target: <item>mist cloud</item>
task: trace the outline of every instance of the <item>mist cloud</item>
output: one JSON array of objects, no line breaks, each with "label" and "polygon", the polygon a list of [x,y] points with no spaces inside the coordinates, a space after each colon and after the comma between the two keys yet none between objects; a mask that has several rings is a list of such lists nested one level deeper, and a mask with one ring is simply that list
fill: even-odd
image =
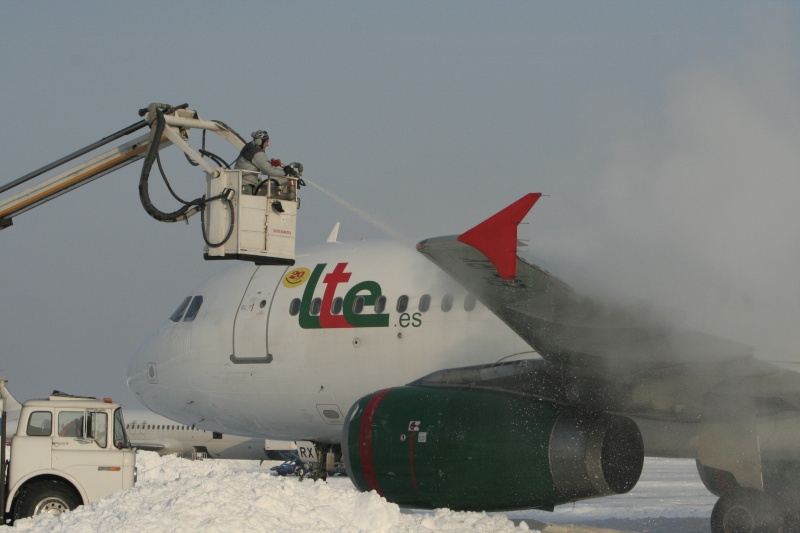
[{"label": "mist cloud", "polygon": [[559,243],[549,242],[564,259],[583,261],[586,279],[594,280],[590,289],[665,309],[677,321],[750,344],[777,355],[800,352],[797,322],[800,317],[800,209],[796,206],[800,195],[800,116],[797,99],[800,94],[796,66],[787,47],[787,31],[778,12],[765,15],[745,13],[749,33],[744,46],[729,63],[702,61],[675,74],[652,114],[641,116],[641,105],[613,109],[597,127],[595,141],[601,141],[606,161],[598,170],[599,179],[584,192],[585,209],[593,218],[580,234],[559,235]]}]

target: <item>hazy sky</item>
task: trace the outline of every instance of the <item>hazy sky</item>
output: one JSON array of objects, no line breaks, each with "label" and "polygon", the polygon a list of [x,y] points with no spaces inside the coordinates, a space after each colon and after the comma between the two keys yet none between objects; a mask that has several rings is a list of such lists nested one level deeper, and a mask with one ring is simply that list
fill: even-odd
[{"label": "hazy sky", "polygon": [[[139,120],[137,110],[151,102],[188,103],[205,118],[222,120],[242,134],[266,128],[272,137],[268,155],[304,162],[307,179],[328,189],[413,243],[426,237],[459,233],[530,191],[549,194],[534,207],[520,233],[529,240],[528,254],[576,285],[670,307],[687,323],[753,344],[781,358],[797,357],[800,308],[800,105],[800,5],[770,2],[254,2],[25,2],[3,2],[0,20],[0,183],[5,183]],[[115,397],[139,408],[124,384],[127,360],[193,288],[226,265],[203,262],[199,217],[189,225],[156,223],[140,206],[137,190],[140,162],[16,218],[12,228],[0,232],[0,371],[20,399],[45,395],[53,389]],[[342,221],[341,240],[385,238],[380,226],[366,222],[316,188],[302,189],[298,245],[323,242],[335,221]],[[182,196],[193,198],[203,193],[203,174],[178,157],[166,158],[167,170]],[[156,203],[167,212],[177,208],[166,196],[156,194]]]}]

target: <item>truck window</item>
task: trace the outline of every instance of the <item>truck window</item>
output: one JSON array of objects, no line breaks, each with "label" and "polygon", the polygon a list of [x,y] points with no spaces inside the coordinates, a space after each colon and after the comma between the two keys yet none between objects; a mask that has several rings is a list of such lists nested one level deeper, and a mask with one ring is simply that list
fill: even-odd
[{"label": "truck window", "polygon": [[58,435],[64,437],[83,437],[83,433],[84,411],[61,411],[58,415]]},{"label": "truck window", "polygon": [[39,412],[33,412],[29,418],[27,426],[26,433],[29,436],[50,436],[52,431],[52,413],[48,411],[43,411]]},{"label": "truck window", "polygon": [[103,412],[91,412],[89,415],[89,419],[87,427],[87,433],[101,448],[107,448],[108,418],[107,413]]},{"label": "truck window", "polygon": [[119,449],[131,447],[125,429],[121,409],[116,409],[114,415],[114,446]]}]

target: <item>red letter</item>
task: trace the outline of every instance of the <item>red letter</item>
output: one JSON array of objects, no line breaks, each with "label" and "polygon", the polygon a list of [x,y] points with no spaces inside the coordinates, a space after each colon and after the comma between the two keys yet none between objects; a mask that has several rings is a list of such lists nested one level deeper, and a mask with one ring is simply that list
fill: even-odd
[{"label": "red letter", "polygon": [[322,307],[320,313],[320,324],[322,328],[347,328],[352,327],[346,320],[343,315],[335,315],[331,314],[332,303],[335,295],[336,288],[339,283],[345,283],[349,281],[351,274],[344,271],[348,263],[338,263],[332,272],[326,275],[323,280],[326,286],[322,302]]}]

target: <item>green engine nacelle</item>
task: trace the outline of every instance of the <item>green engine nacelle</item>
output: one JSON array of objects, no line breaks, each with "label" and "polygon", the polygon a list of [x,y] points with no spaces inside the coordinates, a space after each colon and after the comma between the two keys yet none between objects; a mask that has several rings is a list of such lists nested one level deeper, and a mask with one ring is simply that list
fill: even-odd
[{"label": "green engine nacelle", "polygon": [[345,422],[342,447],[345,462],[352,481],[360,491],[375,490],[389,501],[405,507],[497,511],[530,508],[552,509],[554,505],[594,497],[628,492],[637,483],[643,465],[644,449],[641,435],[634,421],[624,417],[604,414],[590,414],[544,401],[503,392],[469,389],[406,386],[382,390],[362,398],[350,409]]}]

